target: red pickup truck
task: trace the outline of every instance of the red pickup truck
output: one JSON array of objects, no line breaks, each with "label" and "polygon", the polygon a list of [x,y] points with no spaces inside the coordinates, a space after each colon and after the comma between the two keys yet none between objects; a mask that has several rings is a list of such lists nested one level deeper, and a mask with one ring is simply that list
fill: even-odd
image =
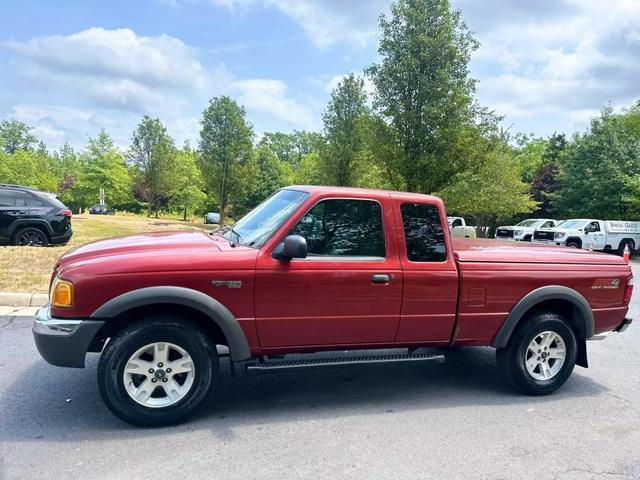
[{"label": "red pickup truck", "polygon": [[[102,240],[75,248],[61,256],[51,277],[50,304],[39,310],[32,328],[39,353],[52,365],[83,368],[86,352],[101,352],[98,368],[99,389],[106,404],[121,420],[140,425],[169,424],[183,419],[201,403],[218,376],[219,358],[228,349],[231,367],[242,365],[250,372],[314,366],[390,362],[419,362],[442,360],[443,356],[423,347],[495,346],[499,368],[511,384],[527,394],[547,394],[562,386],[576,365],[587,367],[586,341],[613,331],[623,332],[631,322],[626,316],[632,291],[632,274],[628,263],[616,256],[566,248],[483,239],[451,239],[442,200],[426,195],[374,190],[308,186],[293,186],[279,190],[227,230],[213,233],[194,232],[150,233]],[[331,356],[320,351],[391,349],[402,349],[398,355],[372,351]]]}]

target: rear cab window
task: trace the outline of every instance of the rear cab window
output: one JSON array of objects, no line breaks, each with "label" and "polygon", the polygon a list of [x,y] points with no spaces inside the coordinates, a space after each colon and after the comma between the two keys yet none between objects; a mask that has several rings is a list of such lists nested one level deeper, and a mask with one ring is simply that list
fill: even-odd
[{"label": "rear cab window", "polygon": [[406,251],[408,260],[412,262],[444,262],[447,258],[445,236],[440,219],[438,207],[436,205],[425,203],[401,203],[400,208],[405,240]]}]

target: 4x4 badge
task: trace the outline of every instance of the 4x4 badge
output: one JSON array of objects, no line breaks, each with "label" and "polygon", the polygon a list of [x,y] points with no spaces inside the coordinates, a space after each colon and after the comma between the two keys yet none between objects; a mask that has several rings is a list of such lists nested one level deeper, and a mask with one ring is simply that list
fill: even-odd
[{"label": "4x4 badge", "polygon": [[234,289],[243,287],[242,286],[242,281],[236,280],[214,280],[211,282],[213,286],[225,286],[229,288],[234,288]]}]

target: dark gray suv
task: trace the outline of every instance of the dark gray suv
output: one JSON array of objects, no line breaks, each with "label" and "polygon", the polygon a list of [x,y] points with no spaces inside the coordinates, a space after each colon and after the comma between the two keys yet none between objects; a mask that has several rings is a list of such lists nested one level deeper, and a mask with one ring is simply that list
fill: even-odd
[{"label": "dark gray suv", "polygon": [[62,244],[68,242],[72,235],[71,220],[71,211],[52,194],[24,186],[0,184],[0,239],[10,242],[15,245],[45,246],[49,244]]}]

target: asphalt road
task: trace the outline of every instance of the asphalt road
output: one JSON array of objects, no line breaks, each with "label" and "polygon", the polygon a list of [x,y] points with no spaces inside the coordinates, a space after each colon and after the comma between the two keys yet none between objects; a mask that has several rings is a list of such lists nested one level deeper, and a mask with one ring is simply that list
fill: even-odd
[{"label": "asphalt road", "polygon": [[[589,343],[590,369],[577,368],[565,387],[551,396],[539,398],[520,396],[502,384],[496,372],[493,349],[466,348],[448,357],[445,364],[341,367],[280,373],[241,374],[231,386],[227,369],[223,368],[219,386],[209,402],[193,419],[182,425],[163,429],[139,429],[121,423],[104,408],[95,383],[97,360],[92,355],[85,370],[61,369],[47,365],[38,355],[32,342],[29,317],[0,316],[0,479],[32,479],[99,478],[112,479],[281,478],[444,479],[451,478],[620,479],[640,477],[640,321],[623,334],[613,334],[604,341]],[[640,318],[640,297],[634,296],[631,317]]]}]

